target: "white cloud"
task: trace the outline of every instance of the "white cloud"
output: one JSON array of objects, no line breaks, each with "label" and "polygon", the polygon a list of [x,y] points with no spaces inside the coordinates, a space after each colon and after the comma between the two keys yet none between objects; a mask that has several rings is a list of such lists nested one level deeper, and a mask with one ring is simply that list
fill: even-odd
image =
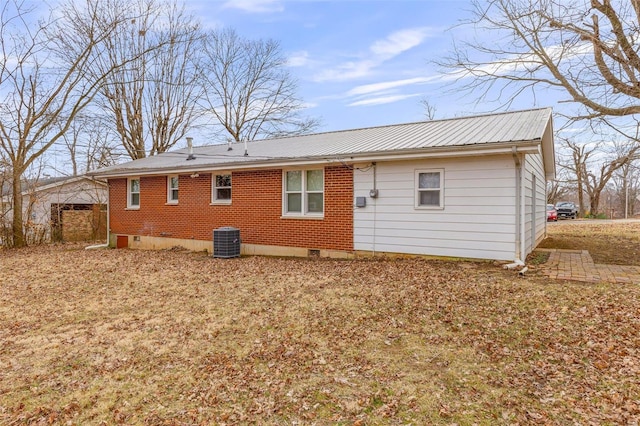
[{"label": "white cloud", "polygon": [[308,65],[310,62],[309,55],[307,51],[300,51],[294,52],[288,57],[287,65],[293,67],[300,67]]},{"label": "white cloud", "polygon": [[375,68],[404,52],[420,45],[425,39],[431,35],[432,31],[426,27],[421,27],[401,30],[392,33],[385,38],[374,42],[370,45],[366,54],[362,55],[353,55],[360,58],[354,60],[345,62],[334,67],[321,71],[314,76],[314,80],[319,82],[332,81],[342,81],[360,78],[370,75]]},{"label": "white cloud", "polygon": [[264,13],[283,12],[284,7],[280,0],[229,0],[223,4],[222,8],[233,8],[242,10],[249,13]]},{"label": "white cloud", "polygon": [[400,101],[406,99],[414,97],[419,96],[419,94],[409,94],[405,95],[394,95],[371,98],[353,102],[347,105],[351,107],[354,106],[366,106],[386,104]]},{"label": "white cloud", "polygon": [[314,76],[314,80],[319,82],[334,81],[341,81],[355,79],[364,77],[370,74],[372,69],[377,65],[374,61],[364,60],[365,61],[351,62],[346,62],[337,66],[332,69],[327,69],[320,72]]},{"label": "white cloud", "polygon": [[580,133],[588,129],[588,127],[583,126],[581,127],[574,127],[562,129],[558,130],[558,133]]},{"label": "white cloud", "polygon": [[440,78],[440,76],[432,76],[428,77],[419,77],[376,83],[357,86],[347,92],[347,96],[352,96],[365,95],[384,91],[410,85],[423,84],[434,81]]},{"label": "white cloud", "polygon": [[[442,80],[456,80],[464,78],[491,75],[501,76],[510,75],[517,75],[524,72],[530,72],[539,69],[546,69],[542,63],[542,61],[535,53],[521,53],[523,54],[512,55],[500,60],[478,64],[467,70],[456,70],[444,75]],[[564,60],[569,61],[573,58],[591,54],[593,51],[593,46],[589,43],[584,43],[573,46],[567,47],[560,45],[549,46],[545,48],[545,53],[554,61]]]},{"label": "white cloud", "polygon": [[440,75],[434,75],[436,76],[419,77],[375,83],[357,86],[346,92],[344,96],[352,99],[348,106],[364,106],[385,104],[395,102],[414,97],[419,96],[419,93],[405,94],[400,93],[400,89],[407,86],[420,85],[442,80]]},{"label": "white cloud", "polygon": [[386,39],[377,41],[372,44],[369,51],[382,58],[391,58],[401,53],[419,45],[427,38],[430,32],[428,28],[425,27],[421,28],[417,28],[401,30],[390,34]]}]

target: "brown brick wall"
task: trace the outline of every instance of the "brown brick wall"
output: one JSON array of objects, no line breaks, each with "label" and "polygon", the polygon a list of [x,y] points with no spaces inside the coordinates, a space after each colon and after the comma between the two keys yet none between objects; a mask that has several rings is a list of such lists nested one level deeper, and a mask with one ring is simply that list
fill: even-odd
[{"label": "brown brick wall", "polygon": [[142,177],[140,184],[140,210],[126,210],[126,191],[127,179],[109,179],[111,233],[135,235],[203,240],[212,240],[212,230],[225,225],[239,228],[243,243],[336,250],[353,250],[353,175],[349,167],[325,167],[324,218],[320,220],[282,218],[282,170],[239,171],[232,174],[232,205],[211,205],[211,174],[201,173],[199,177],[192,178],[188,175],[179,175],[179,204],[167,205],[167,193],[166,176]]},{"label": "brown brick wall", "polygon": [[102,240],[106,240],[106,211],[100,211],[100,206],[95,204],[92,210],[66,210],[62,211],[62,237],[63,241],[79,241]]},{"label": "brown brick wall", "polygon": [[92,228],[93,211],[74,211],[68,210],[62,212],[62,237],[64,241],[83,241],[91,239],[93,231]]}]

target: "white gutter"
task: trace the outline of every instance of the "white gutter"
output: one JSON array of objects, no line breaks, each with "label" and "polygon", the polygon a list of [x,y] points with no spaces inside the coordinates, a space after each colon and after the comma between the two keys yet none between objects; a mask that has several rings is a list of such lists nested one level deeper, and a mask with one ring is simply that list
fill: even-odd
[{"label": "white gutter", "polygon": [[108,248],[109,246],[109,244],[107,243],[105,244],[99,244],[85,247],[85,250],[99,249]]}]

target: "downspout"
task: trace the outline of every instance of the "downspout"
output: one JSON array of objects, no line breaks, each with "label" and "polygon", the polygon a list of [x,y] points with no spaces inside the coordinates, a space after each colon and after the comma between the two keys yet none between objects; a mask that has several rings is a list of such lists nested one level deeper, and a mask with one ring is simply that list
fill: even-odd
[{"label": "downspout", "polygon": [[517,147],[513,146],[512,149],[512,154],[515,166],[515,187],[516,191],[515,202],[516,215],[515,228],[516,235],[515,244],[516,248],[515,253],[515,262],[524,264],[521,259],[522,250],[521,245],[521,213],[522,179],[521,162],[517,152]]},{"label": "downspout", "polygon": [[373,188],[370,192],[370,196],[373,201],[373,235],[372,246],[373,244],[372,251],[373,257],[377,256],[376,255],[376,232],[377,210],[377,198],[378,194],[377,187],[377,166],[376,162],[372,162],[373,172]]}]

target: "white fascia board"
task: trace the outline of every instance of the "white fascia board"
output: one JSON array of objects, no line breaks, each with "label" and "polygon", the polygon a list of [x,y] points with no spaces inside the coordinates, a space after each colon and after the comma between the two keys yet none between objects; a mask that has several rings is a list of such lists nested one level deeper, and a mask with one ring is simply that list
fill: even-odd
[{"label": "white fascia board", "polygon": [[545,171],[545,178],[547,181],[554,180],[556,176],[556,171],[555,150],[553,132],[553,123],[551,118],[549,120],[540,145],[542,153],[543,163]]},{"label": "white fascia board", "polygon": [[467,146],[457,147],[433,147],[410,151],[401,151],[382,153],[378,152],[350,154],[342,156],[324,156],[315,158],[311,157],[303,159],[299,158],[270,160],[251,162],[244,161],[235,163],[213,164],[204,164],[198,167],[193,166],[176,168],[150,169],[146,171],[141,169],[122,170],[111,173],[96,173],[91,176],[95,178],[105,179],[112,178],[122,178],[132,176],[158,176],[172,174],[183,174],[241,170],[254,170],[325,164],[346,164],[358,162],[377,161],[412,160],[416,159],[462,157],[507,154],[511,155],[515,146],[517,153],[536,153],[541,141],[519,141],[495,144],[490,147]]}]

